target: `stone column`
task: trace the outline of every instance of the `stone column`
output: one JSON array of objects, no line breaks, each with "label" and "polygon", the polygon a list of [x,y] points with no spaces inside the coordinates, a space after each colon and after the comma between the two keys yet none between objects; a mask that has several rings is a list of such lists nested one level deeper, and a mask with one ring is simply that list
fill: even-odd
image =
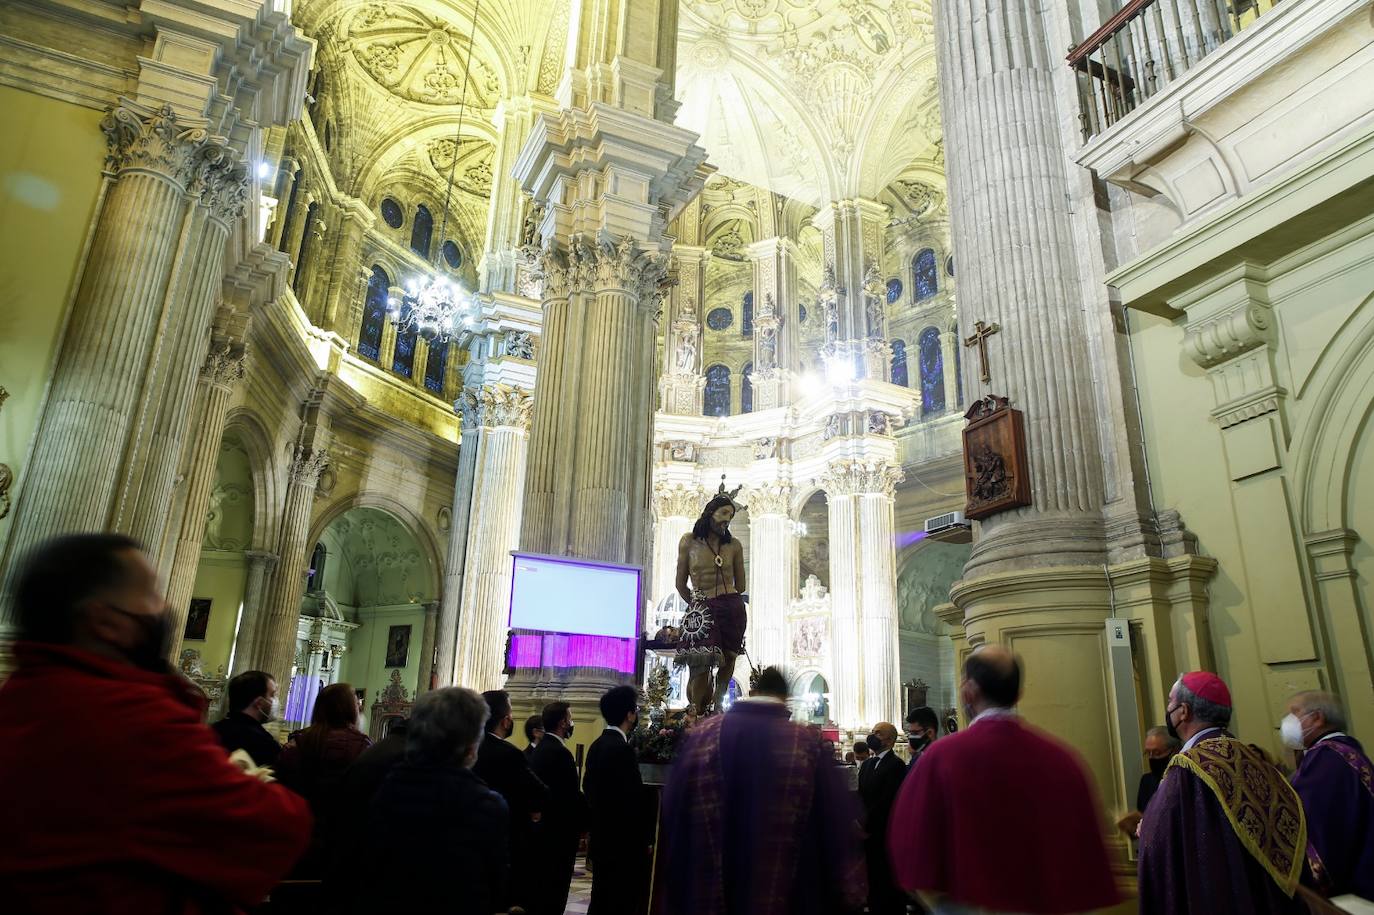
[{"label": "stone column", "polygon": [[754,403],[756,411],[789,404],[791,397],[790,382],[799,369],[800,357],[796,311],[796,244],[791,239],[779,236],[748,245],[747,251],[754,268],[755,333],[754,372]]},{"label": "stone column", "polygon": [[[336,216],[341,229],[334,233],[334,247],[327,271],[328,281],[320,327],[349,339],[357,330],[352,321],[353,298],[358,294],[356,279],[361,263],[361,252],[365,233],[375,223],[376,215],[359,201],[349,198]],[[365,270],[370,278],[370,268]],[[364,284],[362,295],[366,296]]]},{"label": "stone column", "polygon": [[841,727],[868,727],[880,721],[896,722],[901,714],[898,648],[894,524],[894,489],[903,476],[900,467],[883,459],[845,460],[832,463],[823,481],[830,510],[831,579],[835,709],[836,718]]},{"label": "stone column", "polygon": [[776,482],[749,490],[748,499],[751,554],[749,586],[749,655],[756,666],[785,665],[788,659],[786,616],[796,587],[798,555],[795,526],[790,514],[792,489],[788,483]]},{"label": "stone column", "polygon": [[833,285],[834,315],[829,316],[823,303],[820,314],[831,318],[834,330],[828,334],[826,355],[829,359],[852,361],[855,377],[872,377],[885,381],[887,374],[886,362],[881,355],[886,349],[885,339],[870,332],[872,323],[865,295],[865,287],[871,284],[882,262],[884,230],[888,217],[888,207],[874,200],[854,199],[832,202],[821,209],[813,219],[813,224],[822,232],[824,245],[824,262],[827,269],[827,285]]},{"label": "stone column", "polygon": [[278,201],[272,222],[268,230],[266,240],[274,249],[285,250],[283,243],[288,228],[288,216],[294,218],[297,214],[289,209],[290,196],[300,175],[300,162],[290,156],[283,156],[278,166],[278,173],[281,178],[277,189]]},{"label": "stone column", "polygon": [[305,591],[310,549],[309,536],[314,496],[320,475],[328,464],[327,450],[303,442],[296,445],[294,457],[290,468],[279,545],[281,560],[270,583],[249,657],[249,669],[260,669],[272,674],[281,683],[290,683],[301,601]]},{"label": "stone column", "polygon": [[[174,287],[177,258],[189,222],[187,195],[208,137],[204,129],[185,125],[167,105],[154,111],[128,101],[110,111],[101,124],[108,146],[104,185],[82,277],[52,377],[46,407],[38,425],[27,477],[17,497],[6,563],[11,579],[21,557],[39,542],[62,533],[108,529],[126,450],[135,434],[141,394],[164,308]],[[3,622],[8,622],[10,611],[7,600]],[[12,580],[2,591],[11,594]]]},{"label": "stone column", "polygon": [[519,388],[492,385],[465,389],[460,399],[471,418],[466,424],[481,429],[474,473],[473,495],[468,520],[469,531],[456,644],[455,683],[479,690],[497,689],[503,684],[504,653],[511,584],[511,551],[518,546],[525,471],[531,394]]},{"label": "stone column", "polygon": [[437,683],[441,686],[456,685],[455,672],[460,612],[477,453],[481,432],[463,408],[460,399],[453,405],[463,420],[458,455],[458,467],[455,479],[452,524],[446,556],[437,623],[435,665]]},{"label": "stone column", "polygon": [[[248,566],[242,603],[242,613],[235,642],[234,660],[230,676],[252,669],[252,650],[266,597],[267,588],[270,583],[279,558],[276,553],[249,550],[243,553]],[[283,676],[280,686],[284,692],[287,682]]]},{"label": "stone column", "polygon": [[186,491],[186,499],[180,522],[166,594],[173,617],[173,639],[169,658],[176,659],[179,655],[181,637],[198,568],[209,500],[215,478],[228,405],[233,385],[244,376],[243,320],[236,320],[228,309],[223,309],[211,341],[210,350],[201,369],[196,388],[196,402],[190,426],[191,438],[183,485]]},{"label": "stone column", "polygon": [[547,100],[529,95],[505,99],[499,102],[493,119],[499,131],[492,169],[492,183],[484,250],[479,268],[481,292],[516,292],[518,248],[525,243],[522,230],[527,205],[519,183],[512,175],[516,161],[540,113],[552,110],[552,104]]},{"label": "stone column", "polygon": [[208,147],[202,151],[196,182],[201,195],[191,219],[191,231],[184,249],[186,258],[170,291],[144,386],[144,395],[137,435],[127,452],[119,508],[112,524],[152,548],[163,543],[171,510],[173,486],[197,388],[195,378],[206,357],[205,343],[224,274],[225,245],[232,225],[240,219],[247,202],[249,186],[246,170],[220,149]]},{"label": "stone column", "polygon": [[435,642],[437,634],[437,622],[439,607],[438,600],[424,603],[425,615],[420,646],[421,663],[416,686],[416,695],[431,690],[435,668]]}]

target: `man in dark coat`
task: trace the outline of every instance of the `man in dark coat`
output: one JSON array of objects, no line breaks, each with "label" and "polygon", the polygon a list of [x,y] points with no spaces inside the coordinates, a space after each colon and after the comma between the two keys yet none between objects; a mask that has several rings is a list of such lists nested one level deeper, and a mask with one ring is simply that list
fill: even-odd
[{"label": "man in dark coat", "polygon": [[258,905],[308,845],[312,821],[306,802],[286,788],[245,774],[232,764],[213,732],[203,722],[205,694],[170,669],[165,660],[170,622],[156,572],[134,541],[118,535],[82,534],[47,542],[30,556],[13,592],[21,638],[13,646],[17,666],[0,693],[0,909],[26,915],[85,913],[220,913]]},{"label": "man in dark coat", "polygon": [[539,824],[534,865],[538,874],[533,881],[528,908],[532,915],[564,915],[580,837],[586,831],[588,816],[586,800],[579,786],[579,777],[573,756],[565,743],[572,735],[574,726],[570,706],[565,702],[555,702],[545,706],[542,714],[544,734],[531,758],[531,767],[534,773],[549,789],[550,797]]},{"label": "man in dark coat", "polygon": [[1138,785],[1136,811],[1143,813],[1162,783],[1163,775],[1171,758],[1181,747],[1181,742],[1173,738],[1165,727],[1157,726],[1147,729],[1144,745],[1149,767],[1149,771],[1143,773]]},{"label": "man in dark coat", "polygon": [[1240,742],[1225,730],[1231,715],[1231,696],[1225,683],[1213,673],[1199,671],[1185,674],[1171,688],[1165,717],[1171,733],[1184,740],[1182,750],[1172,758],[1140,824],[1139,897],[1141,914],[1200,915],[1274,915],[1306,912],[1306,905],[1294,897],[1304,864],[1307,839],[1305,816],[1298,796],[1263,751]]},{"label": "man in dark coat", "polygon": [[600,711],[608,726],[587,751],[583,786],[591,811],[591,845],[595,858],[589,915],[636,915],[645,909],[650,843],[646,801],[636,755],[628,740],[638,721],[637,705],[638,694],[633,686],[618,686],[609,691],[600,699]]},{"label": "man in dark coat", "polygon": [[227,754],[241,749],[248,753],[258,767],[269,767],[275,764],[281,751],[281,746],[262,725],[276,716],[278,688],[275,679],[268,673],[254,670],[242,672],[230,680],[227,687],[228,714],[212,726]]},{"label": "man in dark coat", "polygon": [[1280,726],[1285,745],[1303,751],[1299,766],[1291,781],[1302,802],[1308,823],[1308,857],[1317,885],[1330,896],[1353,893],[1366,899],[1374,899],[1374,767],[1358,741],[1345,733],[1346,723],[1344,708],[1337,696],[1323,691],[1300,692],[1290,700],[1289,714]]},{"label": "man in dark coat", "polygon": [[906,738],[911,754],[908,770],[913,768],[938,737],[939,729],[939,719],[934,710],[927,706],[921,706],[909,710],[905,719]]},{"label": "man in dark coat", "polygon": [[449,915],[487,915],[504,909],[500,901],[506,884],[508,860],[508,811],[501,796],[488,788],[471,770],[487,713],[487,705],[477,692],[456,686],[423,693],[413,707],[407,732],[406,758],[393,768],[373,798],[369,811],[367,853],[360,856],[372,877],[363,887],[362,900],[368,912],[445,913]]},{"label": "man in dark coat", "polygon": [[473,770],[480,779],[504,798],[509,809],[510,878],[507,891],[502,897],[506,905],[525,906],[532,881],[528,870],[533,853],[535,821],[548,804],[549,790],[531,770],[526,755],[508,741],[514,727],[509,696],[505,691],[496,690],[482,693],[490,712]]},{"label": "man in dark coat", "polygon": [[861,910],[866,893],[861,844],[853,824],[859,813],[830,754],[824,752],[819,732],[790,721],[786,678],[775,668],[764,669],[750,695],[735,702],[727,713],[695,723],[672,767],[664,797],[659,870],[665,877],[665,915],[828,915]]},{"label": "man in dark coat", "polygon": [[860,770],[858,777],[858,790],[864,809],[865,855],[868,869],[869,911],[873,915],[901,915],[905,912],[906,896],[893,880],[887,849],[887,833],[892,808],[907,770],[906,763],[892,751],[898,735],[895,726],[887,721],[875,726],[870,737],[873,754]]}]

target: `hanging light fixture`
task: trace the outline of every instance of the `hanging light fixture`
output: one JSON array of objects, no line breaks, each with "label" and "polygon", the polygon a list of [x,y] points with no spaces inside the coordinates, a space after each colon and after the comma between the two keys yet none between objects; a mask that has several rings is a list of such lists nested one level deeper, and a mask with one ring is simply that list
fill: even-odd
[{"label": "hanging light fixture", "polygon": [[[391,321],[399,334],[414,332],[428,343],[444,343],[476,319],[477,299],[457,282],[439,273],[438,255],[430,257],[434,268],[420,283],[414,280],[407,281],[404,295],[399,299],[392,297],[387,301]],[[442,252],[445,237],[465,115],[466,101],[480,0],[476,1],[474,8],[460,101],[459,115],[445,197],[438,248]]]}]

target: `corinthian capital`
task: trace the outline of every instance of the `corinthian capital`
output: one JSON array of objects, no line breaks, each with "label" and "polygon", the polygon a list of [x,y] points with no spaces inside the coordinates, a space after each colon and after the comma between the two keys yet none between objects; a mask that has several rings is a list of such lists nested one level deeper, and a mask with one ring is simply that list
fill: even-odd
[{"label": "corinthian capital", "polygon": [[524,430],[529,430],[533,400],[531,393],[525,389],[503,384],[464,388],[455,405],[462,417],[462,428],[478,428],[512,427]]},{"label": "corinthian capital", "polygon": [[213,217],[227,224],[232,224],[243,215],[250,197],[250,186],[247,170],[240,164],[232,150],[218,144],[211,143],[204,146],[198,151],[191,190],[199,193],[200,199]]},{"label": "corinthian capital", "polygon": [[328,450],[323,448],[308,448],[297,444],[289,473],[290,485],[301,484],[313,490],[317,485],[321,475],[329,463]]},{"label": "corinthian capital", "polygon": [[231,343],[212,344],[200,373],[211,383],[226,387],[231,387],[243,378],[245,373],[245,348],[241,342],[236,345]]},{"label": "corinthian capital", "polygon": [[695,518],[700,514],[707,500],[706,492],[699,487],[677,483],[657,482],[654,487],[654,507],[656,516],[660,519],[670,517]]},{"label": "corinthian capital", "polygon": [[774,481],[749,489],[747,502],[751,519],[766,515],[790,515],[792,488],[789,482]]},{"label": "corinthian capital", "polygon": [[877,494],[892,498],[897,484],[905,478],[901,467],[882,460],[841,460],[830,465],[820,481],[827,494],[835,496]]},{"label": "corinthian capital", "polygon": [[158,173],[186,188],[193,179],[196,165],[196,153],[208,140],[208,132],[202,127],[181,125],[173,109],[167,104],[153,111],[126,100],[107,113],[100,126],[107,139],[106,170],[112,174],[127,169],[139,169]]}]

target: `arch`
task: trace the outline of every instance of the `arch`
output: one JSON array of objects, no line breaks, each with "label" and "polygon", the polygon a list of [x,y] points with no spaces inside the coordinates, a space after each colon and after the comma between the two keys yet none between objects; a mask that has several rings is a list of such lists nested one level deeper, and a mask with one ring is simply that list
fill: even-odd
[{"label": "arch", "polygon": [[704,399],[704,415],[720,417],[730,415],[730,391],[731,385],[730,370],[727,366],[717,363],[708,367],[705,372],[706,380]]},{"label": "arch", "polygon": [[410,507],[391,495],[378,491],[368,490],[335,500],[313,520],[307,542],[311,547],[322,539],[327,529],[336,521],[355,508],[371,508],[392,516],[414,540],[422,552],[427,570],[427,591],[436,601],[442,595],[442,552],[437,534],[426,520],[417,515]]},{"label": "arch", "polygon": [[1374,295],[1369,296],[1352,314],[1342,327],[1331,335],[1331,344],[1348,339],[1348,343],[1336,353],[1330,344],[1311,376],[1316,391],[1303,424],[1294,437],[1297,460],[1294,477],[1301,500],[1299,514],[1305,535],[1344,529],[1348,522],[1348,491],[1356,446],[1374,418]]},{"label": "arch", "polygon": [[410,246],[413,251],[422,258],[429,259],[433,233],[433,218],[427,206],[422,203],[417,205],[412,221],[412,228]]},{"label": "arch", "polygon": [[744,365],[741,372],[741,413],[749,413],[753,412],[753,391],[752,382],[750,376],[753,371],[753,363],[749,362]]},{"label": "arch", "polygon": [[912,260],[913,294],[915,302],[924,301],[936,295],[939,289],[939,268],[934,250],[928,247],[919,250]]},{"label": "arch", "polygon": [[886,300],[888,304],[897,304],[900,300],[903,289],[903,285],[900,277],[890,277],[886,283]]},{"label": "arch", "polygon": [[363,315],[358,337],[357,350],[360,355],[375,362],[380,361],[380,349],[388,305],[388,297],[391,286],[391,280],[387,273],[380,265],[374,264],[369,279],[363,311]]},{"label": "arch", "polygon": [[923,416],[938,415],[946,410],[946,397],[944,375],[944,359],[939,330],[933,325],[922,330],[918,339],[918,364],[920,376],[922,412]]},{"label": "arch", "polygon": [[891,364],[890,379],[891,383],[907,387],[909,383],[908,365],[905,340],[895,338],[891,343]]},{"label": "arch", "polygon": [[[408,379],[413,377],[414,362],[418,338],[418,331],[413,327],[396,334],[391,371]],[[409,313],[408,307],[403,310],[400,320],[404,323]]]},{"label": "arch", "polygon": [[224,436],[234,435],[248,455],[254,493],[253,530],[250,548],[258,551],[273,552],[277,551],[276,535],[280,522],[279,513],[284,497],[284,490],[279,484],[279,465],[273,460],[278,451],[260,418],[244,406],[230,410],[226,417]]}]

